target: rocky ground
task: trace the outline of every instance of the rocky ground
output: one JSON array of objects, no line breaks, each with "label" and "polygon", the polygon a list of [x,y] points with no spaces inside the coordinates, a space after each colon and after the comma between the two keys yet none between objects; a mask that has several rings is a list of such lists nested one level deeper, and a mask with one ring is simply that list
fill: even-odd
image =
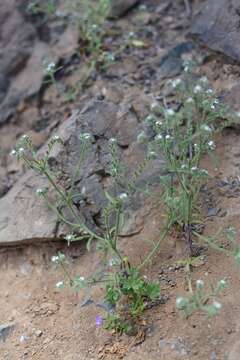
[{"label": "rocky ground", "polygon": [[[85,75],[86,69],[83,56],[79,48],[78,32],[70,15],[59,1],[58,15],[46,20],[44,16],[33,16],[26,12],[27,1],[2,0],[0,6],[0,244],[0,360],[37,359],[89,360],[102,359],[156,359],[240,360],[239,271],[232,259],[207,248],[200,262],[195,265],[193,279],[204,279],[210,283],[226,277],[230,284],[223,297],[223,309],[220,317],[208,320],[197,314],[185,321],[175,309],[175,298],[186,290],[184,269],[177,263],[182,257],[175,235],[169,236],[160,253],[145,272],[146,276],[160,282],[166,302],[147,311],[144,316],[148,331],[135,337],[116,337],[95,326],[95,314],[103,313],[102,304],[103,290],[96,286],[90,294],[73,295],[69,290],[57,291],[55,285],[63,275],[51,262],[51,256],[60,250],[67,254],[71,273],[85,276],[98,269],[99,261],[95,252],[87,253],[84,244],[75,244],[69,247],[61,238],[67,232],[43,203],[36,201],[35,189],[44,185],[44,180],[23,167],[9,155],[11,149],[22,134],[29,134],[40,153],[44,150],[47,139],[54,134],[59,134],[63,139],[67,149],[57,148],[51,160],[60,168],[63,176],[72,172],[78,156],[77,134],[82,131],[89,131],[96,138],[78,185],[87,189],[82,211],[89,225],[96,228],[100,225],[101,214],[104,203],[104,190],[108,184],[108,177],[104,170],[107,162],[106,149],[108,139],[116,136],[125,166],[131,170],[144,155],[144,149],[137,142],[137,135],[143,127],[143,121],[149,112],[150,105],[155,99],[173,101],[167,85],[168,80],[182,75],[184,59],[197,60],[199,76],[206,75],[222,101],[236,111],[240,111],[240,83],[239,8],[238,1],[197,1],[187,2],[180,0],[116,1],[117,6],[112,10],[117,18],[109,21],[109,32],[106,42],[106,47],[114,52],[124,43],[129,32],[134,31],[141,44],[128,47],[116,56],[116,61],[104,72],[93,73],[87,84],[71,101],[60,95],[55,86],[45,84],[42,71],[42,60],[48,59],[57,63],[61,68],[57,74],[58,84],[65,93]],[[234,225],[239,231],[239,156],[240,132],[237,124],[217,136],[217,164],[206,159],[204,166],[211,175],[206,192],[209,201],[204,205],[206,235],[224,225]],[[159,235],[164,217],[158,200],[138,198],[127,209],[128,220],[123,230],[121,244],[133,261],[139,262]],[[146,170],[140,179],[155,185],[162,167],[162,160],[157,160]]]}]

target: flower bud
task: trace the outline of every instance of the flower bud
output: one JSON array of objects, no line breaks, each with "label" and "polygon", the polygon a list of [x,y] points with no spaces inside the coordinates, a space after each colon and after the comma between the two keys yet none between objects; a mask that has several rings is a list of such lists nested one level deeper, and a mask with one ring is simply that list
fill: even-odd
[{"label": "flower bud", "polygon": [[204,287],[204,281],[200,279],[196,281],[196,286],[197,290],[202,290]]},{"label": "flower bud", "polygon": [[176,300],[176,305],[177,309],[182,310],[186,308],[188,304],[188,299],[184,297],[178,297]]}]

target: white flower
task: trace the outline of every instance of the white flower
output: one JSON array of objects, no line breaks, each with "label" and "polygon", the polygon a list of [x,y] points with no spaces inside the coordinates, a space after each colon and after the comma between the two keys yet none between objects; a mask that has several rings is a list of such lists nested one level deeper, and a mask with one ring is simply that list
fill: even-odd
[{"label": "white flower", "polygon": [[54,69],[55,68],[55,64],[56,63],[52,62],[48,64],[47,68],[49,71]]},{"label": "white flower", "polygon": [[98,28],[97,24],[92,24],[92,29],[96,30]]},{"label": "white flower", "polygon": [[52,138],[52,140],[57,142],[58,140],[59,142],[60,138],[58,135],[54,135]]},{"label": "white flower", "polygon": [[91,134],[87,133],[83,133],[82,135],[82,139],[85,140],[89,140],[91,138]]},{"label": "white flower", "polygon": [[21,140],[23,141],[27,141],[25,140],[29,139],[29,136],[25,134],[21,136]]},{"label": "white flower", "polygon": [[59,289],[62,289],[64,286],[64,282],[63,281],[58,281],[60,282],[56,283],[56,287]]},{"label": "white flower", "polygon": [[186,169],[187,167],[187,165],[186,164],[182,164],[181,167],[181,169]]},{"label": "white flower", "polygon": [[75,240],[75,235],[71,234],[69,234],[65,236],[65,239],[68,243]]},{"label": "white flower", "polygon": [[155,116],[151,114],[149,115],[145,118],[145,120],[147,123],[151,123],[154,122],[155,118]]},{"label": "white flower", "polygon": [[165,114],[168,116],[174,116],[175,115],[175,111],[172,109],[170,108],[165,110]]},{"label": "white flower", "polygon": [[202,174],[207,175],[208,175],[208,171],[205,169],[203,169],[201,170]]},{"label": "white flower", "polygon": [[155,110],[154,109],[159,107],[159,104],[156,102],[155,102],[151,104],[151,110]]},{"label": "white flower", "polygon": [[223,279],[221,279],[218,284],[218,286],[220,289],[224,289],[227,285],[227,282]]},{"label": "white flower", "polygon": [[214,141],[210,140],[208,143],[208,147],[213,150],[214,148],[215,150],[215,146]]},{"label": "white flower", "polygon": [[128,34],[129,39],[130,38],[133,38],[135,35],[136,34],[132,31],[131,30]]},{"label": "white flower", "polygon": [[178,297],[176,300],[176,305],[177,309],[181,309],[180,310],[185,308],[186,307],[188,303],[188,299],[183,297]]},{"label": "white flower", "polygon": [[182,81],[179,77],[178,79],[172,80],[171,83],[172,87],[175,88],[181,84],[182,82]]},{"label": "white flower", "polygon": [[116,138],[110,138],[109,140],[109,144],[116,144],[117,141]]},{"label": "white flower", "polygon": [[155,136],[155,140],[162,140],[163,138],[162,134],[158,134]]},{"label": "white flower", "polygon": [[81,281],[85,281],[85,278],[82,276],[80,276],[79,279]]},{"label": "white flower", "polygon": [[21,146],[18,150],[18,155],[23,155],[25,151],[26,150],[22,147]]},{"label": "white flower", "polygon": [[109,266],[111,267],[115,265],[116,265],[116,261],[114,259],[110,259],[109,262]]},{"label": "white flower", "polygon": [[192,97],[189,97],[186,101],[186,103],[193,103],[194,101]]},{"label": "white flower", "polygon": [[44,73],[47,75],[48,75],[52,74],[55,70],[56,66],[54,62],[47,63],[44,61],[43,65],[44,69]]},{"label": "white flower", "polygon": [[122,201],[126,201],[128,197],[127,193],[122,193],[119,195],[119,199]]},{"label": "white flower", "polygon": [[17,154],[17,152],[14,148],[10,153],[11,156],[16,156]]},{"label": "white flower", "polygon": [[204,281],[199,279],[199,280],[196,281],[196,286],[198,290],[200,290],[204,288]]},{"label": "white flower", "polygon": [[203,90],[201,86],[200,85],[196,85],[193,90],[194,93],[197,94],[202,92]]},{"label": "white flower", "polygon": [[215,105],[213,104],[210,106],[212,110],[215,110]]},{"label": "white flower", "polygon": [[199,145],[196,143],[193,144],[193,145],[195,149],[197,149]]},{"label": "white flower", "polygon": [[207,132],[212,132],[211,126],[210,128],[207,124],[203,124],[202,126],[201,124],[201,129],[202,129]]},{"label": "white flower", "polygon": [[217,310],[219,311],[222,307],[221,303],[220,303],[216,301],[213,302],[213,307]]},{"label": "white flower", "polygon": [[59,261],[59,257],[57,256],[52,256],[51,260],[53,263],[57,263]]},{"label": "white flower", "polygon": [[194,166],[190,169],[193,171],[197,171],[198,170],[197,166]]},{"label": "white flower", "polygon": [[155,151],[149,151],[148,155],[149,159],[153,160],[156,159],[157,155]]},{"label": "white flower", "polygon": [[39,197],[40,196],[44,194],[44,190],[40,188],[39,187],[36,191],[36,193]]},{"label": "white flower", "polygon": [[204,83],[208,83],[208,78],[206,76],[203,76],[200,78],[200,82]]},{"label": "white flower", "polygon": [[166,140],[169,140],[171,137],[168,133],[165,137]]},{"label": "white flower", "polygon": [[206,93],[209,95],[213,94],[213,90],[209,88],[209,89],[206,90]]},{"label": "white flower", "polygon": [[163,122],[162,124],[162,121],[158,121],[160,120],[156,121],[155,125],[156,124],[158,126],[162,126]]},{"label": "white flower", "polygon": [[115,57],[114,54],[113,54],[110,52],[108,52],[106,56],[108,61],[110,62],[114,62],[115,61]]}]

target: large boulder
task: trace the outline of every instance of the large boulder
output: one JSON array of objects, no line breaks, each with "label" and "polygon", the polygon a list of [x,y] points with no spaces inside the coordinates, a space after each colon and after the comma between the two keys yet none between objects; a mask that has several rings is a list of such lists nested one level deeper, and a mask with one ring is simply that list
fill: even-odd
[{"label": "large boulder", "polygon": [[240,61],[240,44],[239,40],[240,36],[240,29],[239,25],[240,19],[240,5],[239,0],[208,0],[203,5],[198,15],[194,18],[191,30],[191,34],[212,50],[220,52],[230,57],[235,60]]},{"label": "large boulder", "polygon": [[[102,223],[103,209],[106,204],[105,190],[111,191],[112,186],[109,176],[108,167],[109,161],[108,140],[113,137],[117,139],[120,154],[127,174],[132,175],[139,164],[146,158],[146,147],[137,143],[137,136],[143,125],[139,121],[135,113],[129,109],[122,109],[113,103],[103,101],[93,100],[83,109],[76,112],[60,126],[58,134],[63,140],[65,146],[57,145],[50,159],[50,163],[58,169],[63,182],[74,173],[79,158],[80,150],[79,134],[84,131],[92,134],[92,144],[81,172],[76,180],[75,189],[77,194],[84,190],[84,199],[76,197],[74,202],[76,207],[76,211],[80,210],[81,216],[88,225],[96,231],[101,231]],[[27,241],[56,239],[67,233],[68,229],[63,226],[59,226],[57,216],[47,208],[43,200],[36,198],[36,189],[47,186],[46,180],[29,170],[0,201],[0,245],[10,245]],[[136,232],[137,221],[130,221],[137,217],[136,212],[142,208],[142,196],[134,196],[133,200],[128,204],[126,211],[128,222],[124,231],[124,235],[129,235]],[[151,185],[159,181],[159,176],[162,166],[162,160],[158,159],[151,162],[139,178],[137,186],[141,186],[147,182]],[[46,146],[39,150],[39,155],[46,150]],[[141,217],[145,216],[141,210]]]},{"label": "large boulder", "polygon": [[59,59],[71,55],[75,51],[78,41],[78,35],[76,30],[70,24],[68,25],[66,19],[57,18],[47,22],[45,21],[42,26],[48,34],[47,38],[43,36],[40,31],[38,22],[27,15],[27,2],[23,0],[21,2],[17,0],[1,0],[0,5],[0,103],[0,126],[4,124],[15,112],[21,102],[37,94],[42,86],[43,82],[43,72],[42,65],[44,60],[46,60],[58,62]]}]

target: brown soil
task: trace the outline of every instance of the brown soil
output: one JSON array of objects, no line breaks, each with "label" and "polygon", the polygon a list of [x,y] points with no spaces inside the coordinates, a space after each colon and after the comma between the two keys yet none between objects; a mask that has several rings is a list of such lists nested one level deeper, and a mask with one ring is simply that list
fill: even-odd
[{"label": "brown soil", "polygon": [[[224,278],[229,281],[229,288],[225,290],[221,301],[223,305],[221,316],[208,320],[198,313],[185,320],[175,308],[175,300],[178,295],[182,295],[187,291],[184,269],[176,265],[183,257],[179,252],[179,247],[174,236],[169,236],[150,266],[143,272],[151,279],[160,281],[162,292],[168,299],[165,304],[156,306],[144,313],[144,321],[148,329],[146,335],[139,333],[137,337],[115,336],[95,326],[95,315],[104,313],[103,309],[94,305],[82,306],[89,294],[81,293],[77,296],[66,289],[57,292],[55,285],[63,276],[60,270],[55,268],[50,257],[60,250],[67,254],[71,273],[86,276],[95,271],[100,264],[95,252],[88,253],[82,243],[69,247],[61,242],[30,245],[17,248],[4,248],[0,250],[0,324],[13,324],[12,330],[4,341],[0,341],[0,360],[7,360],[41,360],[89,360],[102,359],[111,360],[123,358],[127,360],[173,360],[178,359],[191,360],[240,360],[239,334],[240,330],[240,273],[232,258],[211,249],[204,250],[203,260],[193,270],[193,280],[203,279],[209,284]],[[213,178],[208,185],[208,190],[220,210],[216,216],[206,218],[205,234],[212,234],[221,227],[233,225],[240,231],[239,216],[239,189],[219,189],[217,179],[236,178],[239,174],[239,150],[240,136],[237,130],[233,129],[224,132],[217,140],[218,165],[214,168],[213,163],[206,159],[205,164]],[[130,256],[133,262],[138,262],[143,258],[153,242],[158,239],[164,219],[155,203],[147,204],[149,211],[144,223],[144,228],[140,234],[122,239],[122,247]],[[161,15],[155,24],[156,30],[167,29],[162,45],[167,43],[169,48],[183,40],[188,27],[188,22],[184,17],[184,8],[180,1],[170,14]],[[216,64],[221,64],[221,60],[212,58],[200,68],[199,72],[208,76],[219,92],[229,87],[229,76],[236,81],[236,74],[234,66],[230,66],[216,68]],[[10,124],[0,130],[1,145],[6,152],[18,136],[32,128],[30,111],[29,122],[20,127],[19,122]],[[83,102],[109,83],[107,79],[98,79],[79,100]],[[138,60],[133,53],[124,67],[132,74],[137,67]],[[95,304],[102,301],[104,290],[97,285],[91,292]],[[130,16],[119,21],[119,25],[131,28],[135,19]],[[156,54],[153,50],[142,50],[146,65],[148,51],[150,63]],[[156,81],[151,88],[152,94],[157,95],[163,81]],[[51,127],[44,134],[43,139],[36,138],[36,143],[42,144]],[[60,112],[65,118],[69,109],[63,106]],[[159,5],[157,1],[151,1],[152,6]],[[54,119],[57,124],[59,116],[55,114]],[[56,103],[53,94],[52,109]],[[173,17],[177,14],[181,14],[180,19]],[[140,68],[139,79],[143,76]],[[132,93],[137,94],[133,86]]]},{"label": "brown soil", "polygon": [[[193,269],[193,279],[203,279],[209,284],[225,277],[230,283],[221,300],[224,306],[220,317],[208,320],[198,313],[185,320],[175,309],[175,297],[185,293],[186,287],[184,270],[175,265],[183,257],[177,254],[174,238],[168,238],[159,254],[145,273],[151,279],[159,279],[162,286],[162,293],[168,297],[166,304],[157,306],[146,312],[144,318],[148,328],[146,338],[122,337],[118,338],[95,326],[95,315],[105,313],[102,309],[92,305],[81,307],[87,294],[75,295],[66,289],[57,292],[54,284],[63,278],[61,271],[53,266],[50,258],[59,250],[64,251],[68,256],[71,273],[85,276],[97,269],[99,262],[95,252],[88,253],[83,245],[76,245],[69,248],[61,243],[39,245],[13,249],[1,249],[1,264],[0,313],[1,323],[14,325],[13,331],[1,345],[1,359],[8,359],[117,359],[123,357],[130,360],[137,359],[194,359],[198,360],[213,359],[229,359],[228,354],[238,346],[240,315],[239,314],[240,307],[238,299],[240,295],[239,278],[239,270],[234,263],[233,259],[210,249],[205,251],[203,260]],[[219,227],[234,225],[239,231],[239,197],[229,197],[227,193],[220,193],[213,187],[209,185],[215,201],[222,210],[220,215],[206,220],[206,233],[213,234]],[[133,260],[137,261],[146,254],[146,249],[149,245],[146,240],[158,239],[159,234],[150,229],[156,229],[156,222],[161,226],[162,219],[159,215],[159,209],[153,207],[141,235],[123,240],[122,246],[126,246]],[[221,165],[218,170],[212,168],[211,162],[208,167],[214,176],[222,179],[226,176],[237,175],[238,165],[229,163],[229,156],[238,152],[239,136],[230,132],[219,140],[218,153],[221,158]],[[99,286],[92,290],[92,297],[96,303],[101,302],[104,292]],[[228,153],[230,146],[232,153]]]}]

